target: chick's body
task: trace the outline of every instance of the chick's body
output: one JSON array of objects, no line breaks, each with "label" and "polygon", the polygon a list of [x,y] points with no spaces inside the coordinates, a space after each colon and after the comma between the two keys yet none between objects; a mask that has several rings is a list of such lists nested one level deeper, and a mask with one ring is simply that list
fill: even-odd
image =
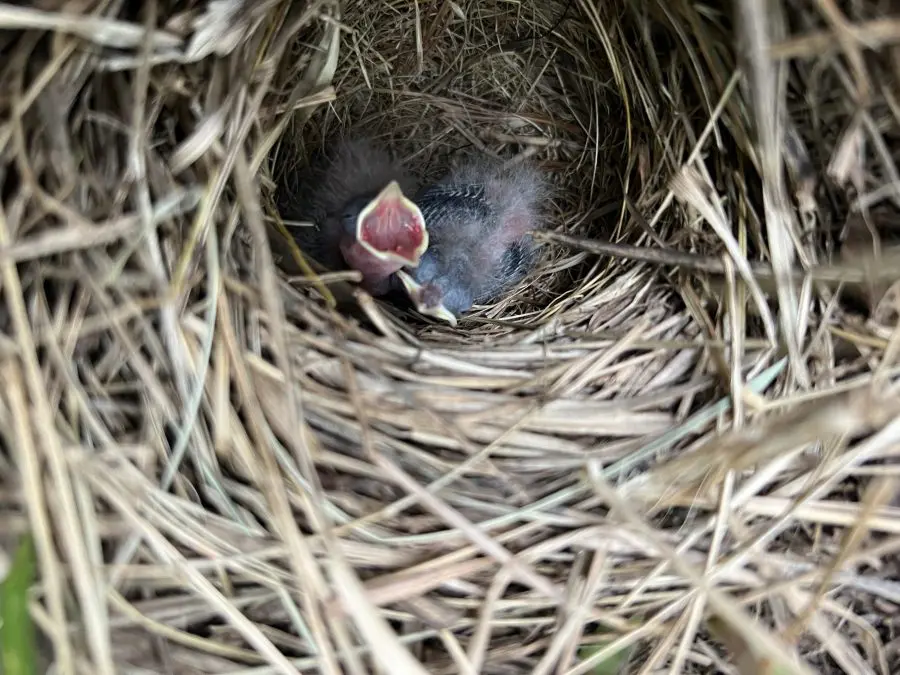
[{"label": "chick's body", "polygon": [[[504,167],[498,163],[476,160],[460,165],[437,183],[421,190],[414,200],[427,223],[430,243],[417,268],[404,270],[401,279],[419,311],[452,320],[447,313],[457,317],[473,306],[494,300],[524,278],[538,260],[538,246],[529,234],[543,225],[542,209],[549,194],[547,183],[536,168],[526,165]],[[438,312],[442,306],[447,312]]]},{"label": "chick's body", "polygon": [[278,188],[278,208],[284,220],[301,222],[291,228],[295,239],[304,253],[332,271],[349,267],[362,273],[364,286],[376,295],[386,292],[390,286],[390,277],[402,264],[377,258],[361,247],[356,238],[357,220],[364,209],[392,182],[396,182],[404,195],[414,195],[418,184],[386,150],[367,139],[348,139],[330,143],[327,150],[316,155],[305,170],[284,172]]}]

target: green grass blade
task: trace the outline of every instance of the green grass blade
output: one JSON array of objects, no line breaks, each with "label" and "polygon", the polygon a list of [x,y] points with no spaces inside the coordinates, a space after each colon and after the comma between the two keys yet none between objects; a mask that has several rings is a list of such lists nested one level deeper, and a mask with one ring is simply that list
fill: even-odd
[{"label": "green grass blade", "polygon": [[22,540],[16,552],[6,579],[0,585],[0,662],[2,675],[35,675],[37,671],[35,631],[28,608],[28,592],[35,578],[36,565],[33,540],[29,536]]}]

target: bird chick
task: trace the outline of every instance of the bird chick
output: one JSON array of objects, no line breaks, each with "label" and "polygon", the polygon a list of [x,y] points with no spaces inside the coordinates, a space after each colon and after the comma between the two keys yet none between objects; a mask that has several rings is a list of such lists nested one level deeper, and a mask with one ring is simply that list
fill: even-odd
[{"label": "bird chick", "polygon": [[429,245],[429,236],[421,211],[407,195],[415,194],[416,183],[385,150],[366,139],[333,141],[324,152],[315,157],[305,171],[285,171],[279,183],[277,202],[283,219],[311,223],[293,228],[294,238],[304,252],[325,267],[334,270],[345,268],[358,270],[362,275],[362,286],[374,295],[384,294],[392,288],[392,275],[404,266],[414,268]]},{"label": "bird chick", "polygon": [[538,246],[529,233],[543,226],[542,208],[549,196],[548,184],[537,168],[527,165],[506,166],[483,160],[473,160],[461,165],[435,184],[420,191],[414,199],[428,226],[430,242],[417,267],[398,271],[396,275],[418,311],[455,325],[459,316],[476,304],[490,302],[524,278],[538,260]]}]

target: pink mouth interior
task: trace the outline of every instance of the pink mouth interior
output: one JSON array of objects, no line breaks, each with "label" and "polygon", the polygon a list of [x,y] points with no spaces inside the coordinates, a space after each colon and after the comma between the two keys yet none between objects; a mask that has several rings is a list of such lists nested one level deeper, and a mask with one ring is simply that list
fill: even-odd
[{"label": "pink mouth interior", "polygon": [[379,251],[392,253],[411,261],[418,259],[419,249],[424,238],[424,226],[415,212],[394,200],[381,200],[371,212],[363,220],[360,237],[367,244]]}]

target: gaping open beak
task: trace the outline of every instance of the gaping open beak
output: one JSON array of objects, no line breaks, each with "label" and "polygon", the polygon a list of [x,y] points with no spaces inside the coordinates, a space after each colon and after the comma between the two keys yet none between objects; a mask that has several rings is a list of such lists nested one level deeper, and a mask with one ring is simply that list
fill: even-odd
[{"label": "gaping open beak", "polygon": [[457,317],[445,307],[442,303],[432,304],[427,303],[424,298],[423,287],[419,284],[403,270],[399,270],[396,274],[403,284],[406,291],[418,311],[425,315],[433,317],[446,322],[455,328],[457,325]]},{"label": "gaping open beak", "polygon": [[416,268],[421,257],[428,247],[429,239],[423,215],[417,205],[405,196],[397,182],[392,180],[360,213],[356,222],[356,239],[363,248],[378,259]]}]

